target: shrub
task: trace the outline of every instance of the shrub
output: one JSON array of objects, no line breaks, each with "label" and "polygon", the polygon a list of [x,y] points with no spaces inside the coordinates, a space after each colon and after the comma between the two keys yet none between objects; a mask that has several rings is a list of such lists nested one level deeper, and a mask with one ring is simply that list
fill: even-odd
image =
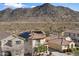
[{"label": "shrub", "polygon": [[34,48],[34,51],[37,52],[43,52],[47,51],[47,47],[43,45],[39,45],[39,46]]}]

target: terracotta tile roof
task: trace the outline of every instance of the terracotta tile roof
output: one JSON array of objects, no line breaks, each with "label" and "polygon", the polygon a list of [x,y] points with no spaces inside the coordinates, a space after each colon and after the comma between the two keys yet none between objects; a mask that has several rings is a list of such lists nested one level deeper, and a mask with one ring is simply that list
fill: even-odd
[{"label": "terracotta tile roof", "polygon": [[33,39],[42,39],[46,37],[46,35],[42,34],[33,33],[30,38]]},{"label": "terracotta tile roof", "polygon": [[59,37],[55,38],[48,37],[45,39],[49,42],[48,43],[47,42],[48,46],[52,47],[53,44],[57,44],[59,46],[65,45],[69,45],[71,43],[69,42],[73,42],[71,41],[69,41],[62,37],[58,38]]}]

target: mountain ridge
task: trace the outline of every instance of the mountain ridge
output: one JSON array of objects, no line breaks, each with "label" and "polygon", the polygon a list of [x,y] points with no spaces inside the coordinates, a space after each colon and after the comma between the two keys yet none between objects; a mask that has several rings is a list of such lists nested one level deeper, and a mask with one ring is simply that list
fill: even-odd
[{"label": "mountain ridge", "polygon": [[40,22],[45,21],[43,22],[47,21],[49,21],[52,22],[50,21],[54,22],[55,21],[60,22],[58,21],[63,22],[61,21],[66,22],[70,21],[75,22],[79,22],[79,12],[73,10],[69,8],[61,6],[55,6],[48,3],[47,3],[40,5],[33,8],[20,8],[12,9],[8,8],[4,10],[0,11],[0,21],[27,21],[25,22],[31,21],[29,22],[34,21],[34,22],[38,21],[42,21]]}]

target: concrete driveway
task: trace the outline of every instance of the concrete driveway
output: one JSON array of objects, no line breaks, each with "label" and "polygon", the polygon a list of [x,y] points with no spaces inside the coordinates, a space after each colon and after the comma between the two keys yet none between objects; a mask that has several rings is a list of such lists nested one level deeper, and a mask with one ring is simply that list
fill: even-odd
[{"label": "concrete driveway", "polygon": [[52,56],[71,56],[73,55],[68,55],[65,53],[56,52],[52,52]]}]

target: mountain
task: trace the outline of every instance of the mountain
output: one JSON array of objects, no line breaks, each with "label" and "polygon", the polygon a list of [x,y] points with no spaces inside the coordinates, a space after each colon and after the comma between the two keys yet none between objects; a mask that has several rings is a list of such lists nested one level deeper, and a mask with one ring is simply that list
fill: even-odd
[{"label": "mountain", "polygon": [[54,6],[48,3],[44,3],[46,4],[43,4],[39,6],[37,6],[33,8],[18,8],[13,10],[13,9],[8,8],[4,10],[0,11],[0,21],[24,21],[29,22],[27,21],[34,22],[38,21],[43,22],[44,21],[45,23],[45,21],[49,22],[47,21],[52,22],[56,21],[59,22],[59,21],[62,22],[60,21],[66,22],[70,21],[75,22],[79,22],[79,12],[77,11],[75,11],[69,8],[61,6]]}]

